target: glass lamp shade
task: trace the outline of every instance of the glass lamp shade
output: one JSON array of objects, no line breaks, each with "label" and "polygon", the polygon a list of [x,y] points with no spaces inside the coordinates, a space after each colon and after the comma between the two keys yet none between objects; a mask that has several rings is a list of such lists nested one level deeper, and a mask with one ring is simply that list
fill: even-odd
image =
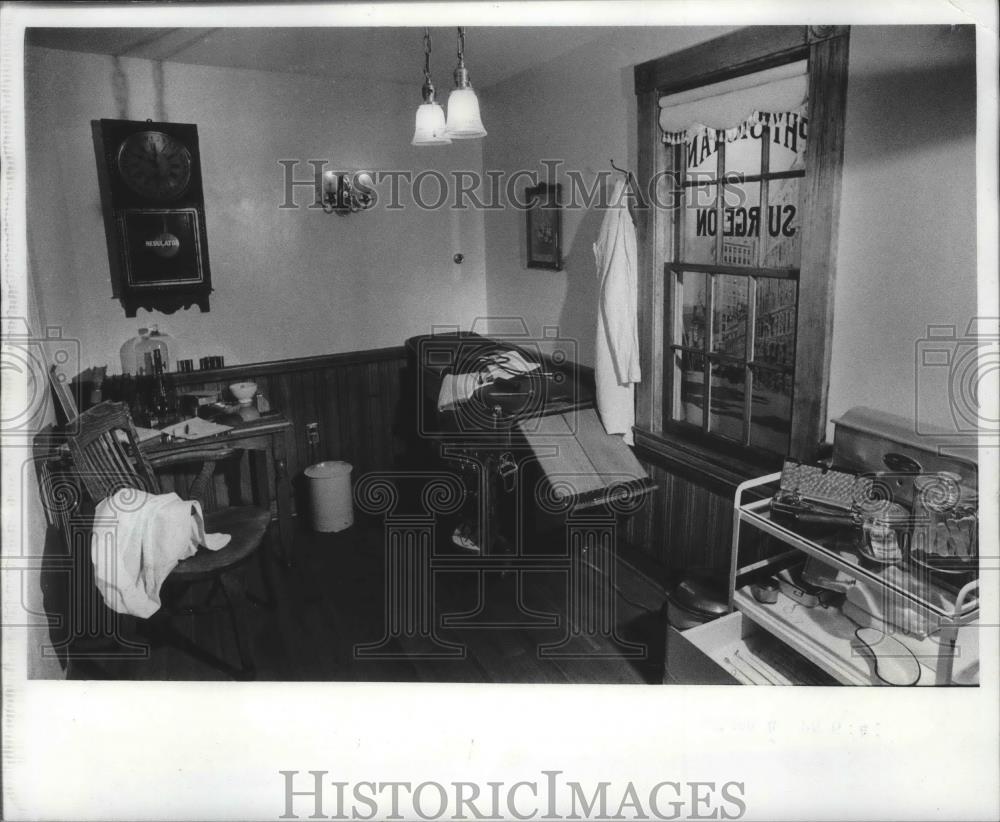
[{"label": "glass lamp shade", "polygon": [[473,88],[457,88],[451,91],[448,101],[447,122],[446,134],[452,139],[467,139],[483,137],[487,134],[481,119],[478,100]]},{"label": "glass lamp shade", "polygon": [[431,145],[450,144],[451,140],[446,131],[445,113],[438,103],[424,103],[418,107],[415,120],[415,129],[411,145]]}]

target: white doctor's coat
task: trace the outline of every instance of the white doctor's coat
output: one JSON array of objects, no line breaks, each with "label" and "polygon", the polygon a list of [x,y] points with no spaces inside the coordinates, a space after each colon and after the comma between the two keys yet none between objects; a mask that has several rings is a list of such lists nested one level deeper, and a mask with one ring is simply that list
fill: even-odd
[{"label": "white doctor's coat", "polygon": [[617,180],[611,199],[613,206],[607,210],[594,249],[599,287],[595,371],[597,407],[606,431],[610,434],[623,434],[624,443],[633,444],[632,427],[634,423],[634,385],[641,380],[638,337],[637,250],[636,235],[626,204],[624,193],[625,180]]}]

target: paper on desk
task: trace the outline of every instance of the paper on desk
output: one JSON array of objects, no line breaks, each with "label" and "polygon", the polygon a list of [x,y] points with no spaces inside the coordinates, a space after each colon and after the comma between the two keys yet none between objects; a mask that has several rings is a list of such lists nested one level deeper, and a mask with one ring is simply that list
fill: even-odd
[{"label": "paper on desk", "polygon": [[539,363],[527,361],[519,352],[512,350],[485,356],[482,362],[482,366],[491,380],[502,379],[528,373],[541,367]]},{"label": "paper on desk", "polygon": [[438,399],[438,411],[453,409],[457,404],[469,400],[478,389],[497,380],[510,379],[536,370],[541,367],[539,363],[527,361],[518,351],[509,350],[484,356],[478,361],[479,371],[447,375],[443,377]]},{"label": "paper on desk", "polygon": [[135,430],[138,442],[143,442],[151,439],[160,437],[162,432],[158,429],[148,428],[140,426],[135,426]]},{"label": "paper on desk", "polygon": [[191,440],[211,436],[231,430],[232,426],[218,424],[198,417],[193,417],[164,428],[161,433],[167,434],[178,439],[184,439]]}]

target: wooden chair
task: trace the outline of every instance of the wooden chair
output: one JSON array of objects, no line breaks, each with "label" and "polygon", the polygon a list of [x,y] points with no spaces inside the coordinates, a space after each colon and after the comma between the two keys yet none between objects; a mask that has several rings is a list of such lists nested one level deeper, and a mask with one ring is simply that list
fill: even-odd
[{"label": "wooden chair", "polygon": [[[172,465],[201,463],[201,468],[190,488],[188,496],[203,502],[218,463],[238,455],[235,449],[208,445],[200,451],[149,458],[140,450],[136,433],[127,407],[123,403],[104,402],[84,412],[77,418],[68,442],[75,472],[94,505],[122,488],[135,488],[152,493],[161,493],[154,469]],[[256,675],[248,640],[241,628],[238,604],[247,593],[243,585],[241,566],[258,551],[270,524],[270,510],[243,504],[205,512],[205,531],[231,533],[231,542],[219,551],[209,551],[202,546],[195,555],[180,562],[166,580],[169,585],[189,585],[207,581],[212,583],[207,602],[221,589],[229,613],[241,667],[234,668],[196,645],[165,623],[158,611],[149,622],[156,621],[156,635],[239,679],[252,679]],[[195,609],[184,609],[185,613],[199,612]]]},{"label": "wooden chair", "polygon": [[59,371],[57,365],[52,364],[48,371],[49,382],[52,394],[56,402],[57,414],[57,419],[60,423],[64,423],[75,418],[79,413],[78,405],[73,391],[65,377]]}]

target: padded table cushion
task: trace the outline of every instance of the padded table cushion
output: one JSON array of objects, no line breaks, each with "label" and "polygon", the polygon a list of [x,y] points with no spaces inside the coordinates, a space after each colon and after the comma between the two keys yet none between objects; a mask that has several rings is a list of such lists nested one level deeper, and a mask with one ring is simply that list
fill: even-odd
[{"label": "padded table cushion", "polygon": [[648,493],[654,486],[647,473],[621,436],[607,434],[595,410],[588,408],[576,411],[520,421],[517,426],[532,448],[542,470],[552,485],[552,494],[557,501],[572,502],[579,506],[600,504],[608,500],[613,491],[625,488],[631,495]]}]

